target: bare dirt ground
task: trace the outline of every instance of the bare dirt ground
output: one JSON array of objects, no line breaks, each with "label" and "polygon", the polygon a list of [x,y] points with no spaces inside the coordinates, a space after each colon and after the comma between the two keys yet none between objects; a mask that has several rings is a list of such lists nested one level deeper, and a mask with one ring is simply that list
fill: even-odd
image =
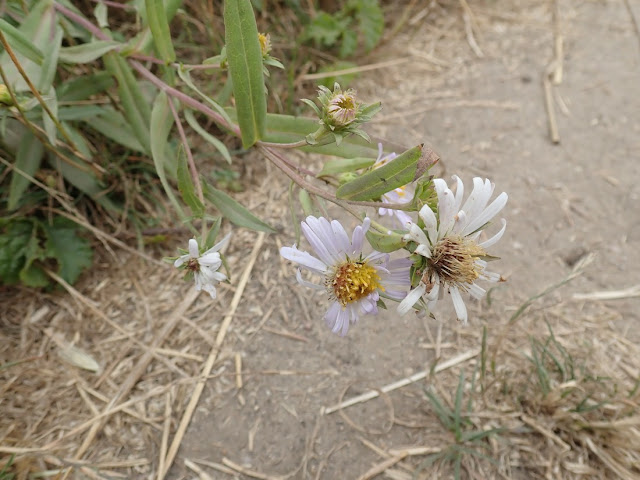
[{"label": "bare dirt ground", "polygon": [[[461,478],[485,479],[640,478],[639,353],[640,177],[640,35],[631,12],[640,20],[640,3],[635,0],[560,0],[556,24],[553,2],[528,0],[503,2],[488,1],[447,3],[415,6],[408,25],[379,51],[379,59],[407,60],[392,67],[363,74],[356,87],[366,100],[381,100],[385,108],[368,131],[400,146],[428,141],[443,159],[434,172],[440,176],[487,177],[509,195],[507,232],[493,252],[503,258],[493,267],[509,280],[490,292],[489,299],[472,305],[469,326],[458,325],[447,302],[439,302],[436,319],[398,318],[392,310],[376,317],[365,317],[343,338],[331,334],[322,321],[326,299],[296,286],[294,268],[280,259],[277,247],[293,243],[285,180],[254,157],[244,170],[251,185],[240,197],[283,233],[264,237],[237,229],[227,255],[235,273],[231,286],[221,286],[218,301],[196,296],[170,267],[151,264],[133,255],[105,256],[72,295],[41,295],[15,305],[12,291],[2,292],[1,361],[35,358],[0,372],[0,460],[14,452],[22,473],[74,467],[53,478],[156,478],[171,463],[166,479],[217,478],[370,479],[453,478],[453,463],[442,459],[427,465],[428,454],[463,452]],[[504,429],[476,443],[457,444],[424,392],[428,387],[453,409],[460,372],[465,372],[465,430]],[[353,406],[326,414],[326,407],[426,370],[428,377]],[[562,66],[561,83],[549,85],[560,143],[551,142],[542,77]],[[62,355],[72,341],[101,366],[95,375],[70,365]],[[541,386],[540,373],[530,359],[539,344],[547,347],[548,392]],[[557,36],[564,38],[561,63],[553,63]],[[538,294],[572,276],[571,282],[536,299]],[[619,292],[614,300],[591,295],[603,291]],[[433,372],[454,358],[450,370]],[[485,326],[487,346],[479,353]],[[174,251],[156,251],[157,258]],[[484,457],[469,454],[475,447]]]}]

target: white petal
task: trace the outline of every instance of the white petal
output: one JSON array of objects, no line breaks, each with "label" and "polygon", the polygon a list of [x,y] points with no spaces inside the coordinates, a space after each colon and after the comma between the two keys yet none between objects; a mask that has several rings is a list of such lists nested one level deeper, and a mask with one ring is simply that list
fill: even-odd
[{"label": "white petal", "polygon": [[218,270],[222,263],[220,255],[218,252],[211,252],[205,254],[197,260],[199,264]]},{"label": "white petal", "polygon": [[468,222],[468,219],[466,214],[463,210],[459,210],[455,217],[455,222],[454,226],[452,230],[452,233],[459,234],[464,230],[464,228]]},{"label": "white petal", "polygon": [[228,233],[221,241],[216,244],[210,249],[205,252],[202,256],[204,256],[214,252],[218,252],[220,250],[228,243],[232,233]]},{"label": "white petal", "polygon": [[455,195],[455,211],[459,211],[461,206],[464,193],[464,186],[462,180],[456,175],[452,175],[452,179],[456,181],[457,183]]},{"label": "white petal", "polygon": [[318,290],[324,290],[324,285],[319,285],[308,281],[303,278],[300,269],[297,269],[296,274],[296,276],[298,283],[306,287],[311,288]]},{"label": "white petal", "polygon": [[425,224],[425,228],[428,236],[432,243],[435,243],[437,240],[437,221],[436,217],[434,213],[428,205],[424,205],[420,210],[419,215]]},{"label": "white petal", "polygon": [[396,217],[401,226],[401,228],[406,229],[413,223],[412,218],[409,214],[404,211],[400,210],[395,210],[393,213]]},{"label": "white petal", "polygon": [[503,235],[504,231],[505,233],[506,225],[507,221],[504,219],[501,220],[502,224],[502,227],[500,231],[493,236],[487,240],[479,244],[479,246],[483,248],[487,248],[493,245],[499,241]]},{"label": "white petal", "polygon": [[409,228],[409,232],[403,237],[408,240],[412,240],[418,244],[422,244],[429,245],[429,241],[427,237],[420,227],[416,224],[412,223]]},{"label": "white petal", "polygon": [[179,267],[189,260],[190,256],[191,255],[185,254],[187,255],[183,255],[176,259],[174,263],[174,267]]},{"label": "white petal", "polygon": [[192,258],[198,258],[199,256],[199,250],[197,241],[194,239],[189,239],[188,246],[189,256]]},{"label": "white petal", "polygon": [[493,188],[489,180],[487,178],[484,182],[480,177],[474,177],[473,180],[474,187],[471,193],[463,205],[461,209],[465,211],[470,221],[483,210],[490,198]]},{"label": "white petal", "polygon": [[483,298],[486,294],[486,290],[474,283],[469,288],[469,294],[474,298],[479,300]]},{"label": "white petal", "polygon": [[211,298],[214,299],[216,298],[217,293],[216,289],[214,285],[210,283],[206,283],[208,284],[204,284],[202,289],[210,294]]},{"label": "white petal", "polygon": [[328,265],[333,265],[337,263],[334,258],[334,255],[330,254],[326,247],[322,241],[311,227],[306,222],[302,222],[301,226],[303,233],[314,251],[321,261]]},{"label": "white petal", "polygon": [[404,315],[411,310],[415,303],[419,301],[424,294],[426,290],[426,286],[424,283],[420,282],[418,286],[409,292],[405,298],[399,303],[397,307],[397,311],[400,315]]},{"label": "white petal", "polygon": [[362,246],[364,237],[370,226],[370,219],[366,216],[364,220],[362,226],[357,226],[354,230],[352,237],[352,250],[351,255],[359,255],[362,251]]},{"label": "white petal", "polygon": [[280,252],[281,256],[319,274],[325,274],[327,270],[327,265],[311,255],[307,252],[301,251],[294,247],[281,247]]},{"label": "white petal", "polygon": [[455,310],[458,318],[460,320],[466,325],[468,320],[467,311],[465,304],[462,298],[458,288],[454,286],[450,288],[450,292]]},{"label": "white petal", "polygon": [[485,209],[473,220],[470,216],[470,221],[463,231],[463,235],[469,234],[480,228],[489,221],[503,209],[507,202],[508,196],[504,191]]},{"label": "white petal", "polygon": [[438,235],[438,240],[444,237],[449,233],[455,222],[455,217],[457,213],[455,209],[455,199],[451,189],[446,188],[438,192],[438,216],[439,220]]},{"label": "white petal", "polygon": [[440,284],[438,279],[434,284],[431,290],[427,295],[426,298],[429,301],[434,301],[434,302],[438,299],[440,291]]},{"label": "white petal", "polygon": [[332,230],[334,234],[335,240],[337,245],[340,249],[342,254],[346,254],[349,252],[351,243],[345,230],[341,224],[337,220],[333,220],[331,223]]},{"label": "white petal", "polygon": [[415,252],[427,258],[431,258],[431,251],[430,249],[427,245],[421,244],[416,247]]}]

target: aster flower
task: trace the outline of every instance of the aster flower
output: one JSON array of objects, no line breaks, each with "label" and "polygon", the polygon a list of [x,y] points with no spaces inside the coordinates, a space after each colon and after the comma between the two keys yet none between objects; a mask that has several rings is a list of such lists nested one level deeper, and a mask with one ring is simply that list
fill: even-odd
[{"label": "aster flower", "polygon": [[502,227],[498,233],[486,240],[480,241],[480,237],[487,224],[506,206],[508,195],[503,192],[489,204],[495,186],[487,179],[483,180],[477,177],[473,179],[474,189],[463,205],[464,185],[457,176],[453,176],[457,186],[455,195],[443,179],[435,179],[434,184],[438,199],[438,218],[427,204],[420,210],[419,215],[424,223],[424,228],[420,228],[417,224],[412,224],[404,240],[418,243],[414,253],[423,257],[422,267],[415,269],[421,277],[418,284],[398,306],[398,312],[405,315],[422,297],[427,301],[427,309],[431,310],[447,291],[451,296],[458,319],[466,323],[468,316],[462,294],[467,293],[480,300],[487,292],[475,282],[479,280],[494,282],[502,280],[500,275],[486,270],[487,262],[483,259],[488,257],[486,249],[500,240],[506,228],[506,221],[502,218]]},{"label": "aster flower", "polygon": [[177,258],[174,263],[174,267],[182,267],[193,274],[197,291],[203,290],[209,293],[212,299],[216,298],[216,291],[215,284],[226,280],[228,276],[218,271],[222,264],[222,260],[219,251],[229,242],[230,234],[228,234],[218,243],[204,253],[200,254],[197,240],[190,239],[188,245],[188,253]]},{"label": "aster flower", "polygon": [[[335,333],[346,334],[350,324],[356,323],[360,315],[378,313],[378,301],[382,292],[386,297],[399,301],[407,294],[401,289],[410,285],[409,272],[411,261],[407,258],[390,260],[390,255],[374,251],[367,256],[363,256],[362,249],[365,235],[370,225],[370,220],[365,218],[362,225],[355,228],[350,241],[341,224],[335,220],[330,222],[326,219],[309,216],[301,224],[304,235],[313,249],[315,256],[294,246],[281,248],[280,253],[283,257],[298,264],[297,279],[299,283],[307,287],[327,291],[330,304],[324,318],[328,326]],[[320,285],[303,279],[300,267],[324,278]]]},{"label": "aster flower", "polygon": [[[385,203],[410,203],[414,197],[414,188],[409,184],[395,189],[382,195],[381,200]],[[396,218],[402,228],[408,228],[408,224],[413,221],[410,215],[406,211],[383,208],[379,208],[378,212],[381,216],[388,215]],[[376,161],[373,166],[374,169],[382,166],[395,159],[398,156],[393,152],[384,157],[383,146],[379,142],[378,147],[379,153]]]}]

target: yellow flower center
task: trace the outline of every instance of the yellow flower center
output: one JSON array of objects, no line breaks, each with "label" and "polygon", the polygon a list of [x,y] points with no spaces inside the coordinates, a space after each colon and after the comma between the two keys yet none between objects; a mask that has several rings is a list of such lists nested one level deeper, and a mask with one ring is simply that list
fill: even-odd
[{"label": "yellow flower center", "polygon": [[437,273],[442,282],[457,286],[464,291],[467,291],[467,286],[472,284],[480,275],[482,268],[476,263],[476,259],[486,255],[485,250],[473,241],[461,236],[450,236],[444,238],[433,246],[431,258],[427,259],[428,269],[425,275],[429,283],[432,279],[432,272]]},{"label": "yellow flower center", "polygon": [[271,50],[271,45],[270,36],[269,34],[265,34],[259,33],[258,37],[263,57],[267,55]]},{"label": "yellow flower center", "polygon": [[361,299],[372,293],[377,289],[384,290],[380,283],[380,277],[374,267],[365,262],[360,261],[358,262],[347,260],[336,267],[334,273],[326,279],[326,285],[331,296],[335,298],[342,306],[346,306],[347,304]]}]

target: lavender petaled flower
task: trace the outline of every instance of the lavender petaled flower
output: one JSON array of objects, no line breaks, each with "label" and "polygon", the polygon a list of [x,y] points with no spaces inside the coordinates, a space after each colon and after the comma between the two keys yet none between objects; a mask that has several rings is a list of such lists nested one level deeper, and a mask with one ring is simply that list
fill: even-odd
[{"label": "lavender petaled flower", "polygon": [[[347,333],[350,324],[355,324],[361,315],[378,313],[377,303],[382,292],[389,298],[400,301],[406,294],[404,287],[410,286],[409,271],[412,262],[407,258],[391,260],[388,254],[375,251],[364,257],[362,253],[364,238],[371,221],[366,217],[362,225],[355,228],[350,240],[341,224],[336,220],[329,222],[326,218],[309,216],[301,224],[303,233],[316,256],[295,247],[281,247],[280,253],[283,257],[298,264],[297,279],[300,284],[315,289],[324,290],[328,293],[330,304],[324,318],[329,328],[343,336]],[[301,268],[325,278],[319,285],[306,280],[302,277]]]}]

